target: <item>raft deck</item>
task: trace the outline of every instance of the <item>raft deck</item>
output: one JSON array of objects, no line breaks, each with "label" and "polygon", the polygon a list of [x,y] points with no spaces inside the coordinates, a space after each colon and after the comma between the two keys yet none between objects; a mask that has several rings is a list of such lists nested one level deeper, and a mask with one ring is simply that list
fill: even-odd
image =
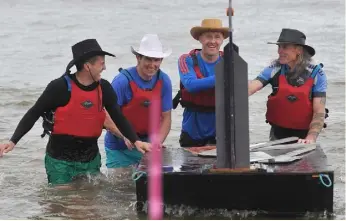
[{"label": "raft deck", "polygon": [[[165,171],[163,177],[163,200],[165,205],[182,205],[194,207],[201,209],[219,209],[261,211],[265,213],[280,214],[302,215],[308,212],[333,212],[333,192],[334,172],[328,169],[327,158],[320,146],[318,144],[315,150],[308,153],[301,159],[294,162],[281,164],[261,163],[255,163],[250,165],[256,170],[251,170],[239,172],[230,171],[218,172],[209,169],[215,168],[216,162],[216,157],[200,157],[182,148],[167,148],[163,149],[163,163]],[[145,174],[136,180],[137,212],[143,212],[143,207],[147,201],[148,197],[147,192],[147,175]],[[138,167],[138,170],[146,171],[147,165],[147,157],[144,157]],[[266,150],[262,152],[275,156],[281,155],[284,150]],[[324,176],[321,180],[321,175]]]}]

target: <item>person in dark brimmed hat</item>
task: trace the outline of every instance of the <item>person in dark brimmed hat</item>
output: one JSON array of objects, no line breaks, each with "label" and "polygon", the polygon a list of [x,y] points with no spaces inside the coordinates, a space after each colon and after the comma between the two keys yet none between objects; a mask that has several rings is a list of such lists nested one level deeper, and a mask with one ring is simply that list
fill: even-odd
[{"label": "person in dark brimmed hat", "polygon": [[300,46],[302,46],[311,57],[315,55],[315,49],[312,47],[306,44],[305,45],[306,38],[305,34],[297,30],[291,29],[282,29],[282,31],[277,42],[268,42],[268,44],[275,44],[279,45],[290,44]]},{"label": "person in dark brimmed hat", "polygon": [[74,65],[78,65],[77,69],[78,71],[82,69],[82,64],[87,62],[84,62],[91,58],[97,58],[97,56],[101,56],[106,55],[114,57],[116,56],[108,52],[102,50],[96,39],[87,39],[85,40],[80,42],[72,46],[72,50],[73,58],[69,63],[67,66],[66,71],[68,71],[69,73],[70,68]]},{"label": "person in dark brimmed hat", "polygon": [[[50,82],[48,86],[32,108],[27,112],[19,123],[14,133],[9,142],[0,145],[0,156],[12,150],[17,143],[33,126],[40,116],[44,117],[43,123],[44,133],[42,137],[46,134],[50,135],[45,157],[45,166],[49,185],[59,185],[68,184],[72,182],[74,178],[87,174],[95,175],[100,173],[101,159],[98,146],[97,141],[102,132],[106,114],[106,110],[121,132],[125,136],[129,139],[140,152],[150,151],[150,144],[141,141],[127,120],[122,113],[117,103],[117,97],[111,85],[108,81],[101,78],[101,72],[106,69],[105,62],[105,55],[116,57],[112,54],[102,50],[96,39],[87,39],[72,46],[73,59],[69,63],[63,76]],[[74,65],[76,66],[77,72],[70,75],[70,68]]]},{"label": "person in dark brimmed hat", "polygon": [[323,64],[316,65],[312,63],[312,58],[315,54],[315,49],[306,44],[306,35],[302,32],[298,30],[286,28],[282,30],[277,42],[268,42],[268,44],[277,44],[279,57],[273,61],[271,65],[263,70],[255,79],[249,82],[249,96],[258,91],[270,83],[273,90],[268,99],[267,104],[266,121],[271,125],[270,140],[280,139],[288,137],[299,137],[298,143],[314,143],[322,129],[326,126],[324,121],[327,116],[328,111],[325,107],[326,100],[327,82],[326,73],[322,70]]}]

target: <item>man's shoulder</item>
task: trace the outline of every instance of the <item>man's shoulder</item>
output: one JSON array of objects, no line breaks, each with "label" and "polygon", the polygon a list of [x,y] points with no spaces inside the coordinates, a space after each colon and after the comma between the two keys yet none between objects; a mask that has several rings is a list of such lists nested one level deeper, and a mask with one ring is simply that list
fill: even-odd
[{"label": "man's shoulder", "polygon": [[323,76],[325,75],[325,73],[323,69],[323,64],[321,63],[314,62],[310,62],[306,69],[307,69],[308,72],[312,74],[313,71],[317,71],[316,76],[314,77]]},{"label": "man's shoulder", "polygon": [[[123,80],[122,78],[124,77],[127,82],[126,76],[125,78],[124,76],[120,76],[124,74],[120,74],[116,76],[115,76],[112,82],[109,81],[103,78],[100,79],[101,88],[102,87],[112,87],[113,84],[113,86],[115,85],[120,86],[118,85],[123,85]],[[120,81],[119,79],[120,77]]]},{"label": "man's shoulder", "polygon": [[100,80],[100,84],[109,84],[110,83],[107,79],[101,78]]},{"label": "man's shoulder", "polygon": [[267,82],[272,78],[278,73],[279,73],[280,69],[281,69],[281,65],[272,63],[264,68],[262,70],[258,76],[257,75],[256,79],[261,81],[262,83],[267,84],[264,82]]},{"label": "man's shoulder", "polygon": [[65,88],[67,84],[67,78],[66,80],[65,75],[61,76],[50,81],[50,82],[47,86],[47,87],[54,88]]},{"label": "man's shoulder", "polygon": [[193,61],[191,55],[191,54],[186,53],[188,54],[183,54],[179,57],[178,62],[178,66],[180,73],[185,74],[189,73],[189,67],[192,67],[193,65]]},{"label": "man's shoulder", "polygon": [[113,81],[124,83],[122,82],[128,82],[129,79],[135,79],[138,74],[136,70],[136,66],[132,66],[127,68],[121,69],[119,69],[119,73],[114,77]]},{"label": "man's shoulder", "polygon": [[107,79],[101,78],[100,81],[99,81],[102,88],[102,89],[108,87],[106,88],[111,87],[111,85],[109,81]]},{"label": "man's shoulder", "polygon": [[131,75],[128,74],[123,72],[119,72],[114,78],[112,82],[122,83],[124,82],[128,82],[128,81],[131,76]]},{"label": "man's shoulder", "polygon": [[160,73],[160,77],[159,77],[162,81],[165,88],[167,87],[171,87],[171,80],[168,74],[167,74],[161,70]]},{"label": "man's shoulder", "polygon": [[274,63],[275,64],[271,64],[265,67],[262,71],[262,73],[270,74],[271,78],[272,77],[282,69],[280,68],[282,68],[280,64]]},{"label": "man's shoulder", "polygon": [[170,78],[168,74],[161,70],[160,71],[160,78],[164,80],[170,80]]},{"label": "man's shoulder", "polygon": [[313,69],[314,68],[318,66],[319,65],[321,69],[323,68],[323,64],[321,63],[319,63],[315,61],[310,61],[308,65],[307,64],[307,68]]},{"label": "man's shoulder", "polygon": [[281,67],[281,65],[277,63],[271,63],[271,64],[266,66],[265,69],[280,69]]},{"label": "man's shoulder", "polygon": [[187,62],[187,60],[192,60],[192,55],[189,53],[183,53],[185,54],[181,54],[178,59],[179,62]]}]

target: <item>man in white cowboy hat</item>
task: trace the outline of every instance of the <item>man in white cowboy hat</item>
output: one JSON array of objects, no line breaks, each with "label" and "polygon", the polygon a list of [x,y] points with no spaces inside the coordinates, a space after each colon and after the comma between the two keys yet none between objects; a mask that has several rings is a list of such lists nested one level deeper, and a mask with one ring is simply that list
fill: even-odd
[{"label": "man in white cowboy hat", "polygon": [[278,44],[278,58],[274,60],[270,66],[265,68],[256,78],[249,83],[249,96],[257,92],[270,83],[273,91],[268,98],[267,104],[266,121],[271,125],[270,138],[272,140],[295,136],[301,139],[297,142],[307,143],[311,143],[315,142],[320,132],[325,125],[324,120],[327,116],[325,106],[326,101],[327,81],[326,75],[322,68],[322,64],[316,65],[312,63],[312,58],[315,54],[315,49],[305,43],[306,39],[305,34],[298,30],[283,28],[277,42],[268,44]]},{"label": "man in white cowboy hat", "polygon": [[[139,151],[145,151],[150,150],[150,144],[140,141],[138,137],[131,127],[129,123],[121,112],[116,100],[116,95],[113,90],[111,85],[108,81],[101,78],[101,72],[106,69],[105,62],[105,55],[114,56],[114,55],[102,50],[96,39],[87,39],[72,46],[73,59],[67,66],[65,74],[49,83],[45,90],[34,105],[22,118],[9,142],[4,144],[0,144],[0,157],[14,148],[16,144],[34,125],[41,115],[44,119],[44,134],[49,134],[49,140],[47,147],[45,158],[45,167],[49,184],[65,188],[66,184],[70,184],[77,176],[89,174],[95,175],[100,173],[101,159],[98,146],[97,141],[102,132],[103,126],[105,119],[105,109],[124,135],[133,143]],[[77,72],[73,74],[68,70],[74,65],[76,66]]]},{"label": "man in white cowboy hat", "polygon": [[195,49],[186,54],[181,55],[178,61],[178,65],[180,80],[180,90],[173,101],[175,109],[179,102],[184,109],[183,117],[182,128],[179,142],[182,147],[190,147],[203,146],[216,143],[215,101],[215,73],[214,69],[216,64],[222,59],[223,52],[219,50],[223,42],[229,35],[227,27],[223,27],[221,19],[203,19],[201,26],[193,27],[190,31],[193,38],[201,43],[202,49]]},{"label": "man in white cowboy hat", "polygon": [[[154,94],[161,97],[161,116],[156,116],[161,118],[160,131],[160,140],[161,144],[164,142],[171,128],[172,91],[171,80],[167,74],[160,70],[160,66],[164,58],[171,54],[171,49],[164,51],[158,36],[155,34],[145,34],[141,41],[138,49],[131,47],[131,51],[136,57],[137,65],[126,69],[119,69],[120,73],[113,79],[112,86],[116,93],[118,98],[117,102],[121,107],[123,113],[129,120],[142,141],[148,141],[149,125],[149,108],[151,100]],[[108,119],[105,123],[105,127],[109,130],[105,137],[105,147],[107,159],[105,164],[109,168],[124,168],[138,163],[141,159],[142,153],[132,148],[131,143],[121,135],[114,124]]]}]

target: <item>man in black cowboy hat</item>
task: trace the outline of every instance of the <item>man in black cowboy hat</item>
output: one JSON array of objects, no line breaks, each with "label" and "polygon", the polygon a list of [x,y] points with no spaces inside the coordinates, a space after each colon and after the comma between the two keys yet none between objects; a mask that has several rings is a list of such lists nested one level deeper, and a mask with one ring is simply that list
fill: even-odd
[{"label": "man in black cowboy hat", "polygon": [[[19,123],[13,135],[8,143],[0,144],[0,156],[12,150],[16,144],[33,126],[40,116],[46,116],[46,113],[52,113],[53,117],[49,119],[45,118],[44,123],[46,132],[50,135],[47,147],[45,159],[45,164],[48,181],[50,184],[59,185],[70,183],[76,176],[86,174],[100,174],[101,159],[98,146],[97,141],[102,131],[105,118],[105,109],[123,134],[134,144],[137,149],[143,153],[150,150],[150,144],[141,142],[127,120],[121,112],[117,102],[117,97],[111,85],[107,80],[101,79],[101,72],[106,69],[105,62],[105,55],[114,56],[113,54],[103,51],[95,39],[87,39],[72,46],[73,60],[69,63],[63,76],[50,82],[43,93],[32,108],[26,113]],[[77,72],[71,75],[69,69],[75,64]]]},{"label": "man in black cowboy hat", "polygon": [[277,42],[268,44],[277,44],[279,57],[268,67],[263,70],[259,76],[254,80],[249,82],[249,96],[260,90],[270,82],[273,90],[268,98],[267,105],[266,120],[271,126],[270,139],[272,140],[295,136],[300,138],[298,142],[305,143],[314,143],[322,129],[325,125],[324,120],[327,115],[325,107],[326,100],[327,82],[326,76],[322,68],[322,64],[316,65],[312,64],[312,58],[315,54],[315,49],[305,43],[306,39],[305,34],[298,30],[292,29],[283,29]]}]

